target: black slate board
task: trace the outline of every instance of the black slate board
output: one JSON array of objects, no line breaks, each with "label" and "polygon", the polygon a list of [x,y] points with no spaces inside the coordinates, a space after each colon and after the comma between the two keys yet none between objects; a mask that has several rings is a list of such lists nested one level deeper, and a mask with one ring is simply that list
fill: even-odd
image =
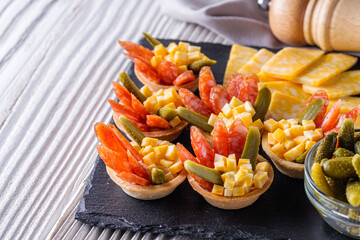
[{"label": "black slate board", "polygon": [[[151,201],[143,201],[134,199],[125,194],[107,175],[103,161],[98,157],[77,210],[76,219],[95,226],[135,231],[146,231],[154,233],[189,236],[190,238],[263,239],[348,239],[325,223],[306,197],[303,180],[292,179],[282,174],[273,166],[275,173],[273,185],[254,204],[246,208],[238,210],[222,210],[211,206],[191,188],[187,181],[182,184],[169,196],[159,200]],[[221,85],[231,46],[205,43],[191,43],[201,46],[204,53],[212,59],[216,59],[218,63],[211,68],[217,81]],[[177,141],[182,142],[186,148],[191,149],[189,134],[189,127],[179,137]],[[132,66],[128,73],[132,80],[136,79]],[[139,44],[150,47],[143,38]],[[160,40],[167,45],[172,40]],[[260,154],[269,159],[261,149]],[[141,86],[141,82],[136,82],[137,86]]]}]

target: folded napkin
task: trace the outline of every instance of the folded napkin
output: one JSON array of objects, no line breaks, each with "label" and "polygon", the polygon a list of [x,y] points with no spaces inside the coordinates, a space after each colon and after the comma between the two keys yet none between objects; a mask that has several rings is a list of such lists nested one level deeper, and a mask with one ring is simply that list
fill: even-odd
[{"label": "folded napkin", "polygon": [[286,46],[286,45],[277,40],[271,32],[268,22],[268,12],[259,8],[256,0],[160,0],[160,3],[163,13],[171,17],[184,21],[195,23],[203,26],[213,31],[234,43],[255,46],[262,46],[270,48],[280,48]]}]

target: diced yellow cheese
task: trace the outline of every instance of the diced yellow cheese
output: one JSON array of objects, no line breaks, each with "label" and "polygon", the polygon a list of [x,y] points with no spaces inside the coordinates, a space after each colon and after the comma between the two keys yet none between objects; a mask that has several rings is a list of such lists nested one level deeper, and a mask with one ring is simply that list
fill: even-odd
[{"label": "diced yellow cheese", "polygon": [[150,64],[151,62],[152,67],[153,66],[156,70],[163,59],[163,57],[159,55],[154,55],[151,59]]},{"label": "diced yellow cheese", "polygon": [[302,111],[303,105],[304,107],[304,102],[302,99],[275,91],[272,95],[271,103],[270,104],[269,111],[274,119],[277,120],[294,118],[298,118],[298,115],[300,115]]},{"label": "diced yellow cheese", "polygon": [[259,189],[263,187],[268,180],[268,176],[267,172],[262,172],[261,171],[257,172],[254,176],[254,186]]},{"label": "diced yellow cheese", "polygon": [[146,85],[144,85],[140,90],[143,95],[147,98],[150,98],[148,97],[152,96],[153,93],[151,89]]},{"label": "diced yellow cheese", "polygon": [[159,168],[155,165],[157,164],[152,163],[154,164],[148,165],[147,166],[147,167],[150,171],[154,168]]},{"label": "diced yellow cheese", "polygon": [[229,154],[228,157],[228,158],[235,159],[236,161],[236,156],[233,152],[233,154]]},{"label": "diced yellow cheese", "polygon": [[133,140],[130,144],[139,152],[141,149],[141,147],[134,141]]},{"label": "diced yellow cheese", "polygon": [[174,175],[170,172],[169,172],[165,174],[165,178],[166,182],[168,182],[172,180],[173,178],[174,180]]},{"label": "diced yellow cheese", "polygon": [[284,158],[288,161],[293,161],[302,154],[305,150],[305,144],[303,141],[302,143],[293,148],[285,153],[283,154]]},{"label": "diced yellow cheese", "polygon": [[236,159],[228,158],[227,157],[226,168],[227,172],[234,171],[236,170]]},{"label": "diced yellow cheese", "polygon": [[268,142],[270,145],[274,145],[278,142],[273,138],[273,133],[268,133]]},{"label": "diced yellow cheese", "polygon": [[202,58],[200,52],[196,51],[195,52],[191,52],[187,53],[187,62],[185,63],[190,64],[193,62],[201,59]]},{"label": "diced yellow cheese", "polygon": [[271,133],[273,132],[279,127],[278,122],[277,122],[273,119],[271,118],[269,119],[264,122],[264,126],[265,130]]},{"label": "diced yellow cheese", "polygon": [[154,151],[156,155],[157,158],[160,159],[164,158],[166,153],[168,149],[168,145],[164,145],[160,146],[154,147]]},{"label": "diced yellow cheese", "polygon": [[208,120],[208,124],[212,126],[214,126],[215,122],[218,117],[218,116],[212,113],[211,114]]},{"label": "diced yellow cheese", "polygon": [[173,166],[173,162],[168,160],[162,159],[160,161],[160,165],[166,168],[169,168],[172,164]]},{"label": "diced yellow cheese", "polygon": [[291,125],[287,120],[283,119],[279,121],[279,127],[283,130],[288,129],[286,128],[290,128]]},{"label": "diced yellow cheese", "polygon": [[144,105],[145,109],[151,113],[156,114],[160,108],[160,107],[157,101],[155,96],[152,96],[148,98],[144,103]]},{"label": "diced yellow cheese", "polygon": [[224,156],[224,159],[220,160],[214,162],[214,169],[215,169],[219,171],[226,172],[226,159]]},{"label": "diced yellow cheese", "polygon": [[236,187],[234,188],[233,189],[233,194],[234,198],[236,196],[241,196],[245,195],[245,191],[244,187]]},{"label": "diced yellow cheese", "polygon": [[161,44],[159,44],[155,46],[153,51],[155,55],[163,57],[165,57],[168,53],[167,49]]},{"label": "diced yellow cheese", "polygon": [[258,163],[257,163],[255,168],[255,172],[260,172],[258,171],[264,172],[268,172],[270,166],[269,163],[265,162],[260,162]]},{"label": "diced yellow cheese", "polygon": [[240,178],[236,178],[237,175],[235,175],[236,183],[235,182],[235,187],[251,187],[253,184],[253,174],[246,172],[245,171],[243,175],[242,173],[239,177]]},{"label": "diced yellow cheese", "polygon": [[234,44],[231,49],[224,76],[223,82],[223,86],[226,86],[226,84],[231,75],[236,72],[257,53],[256,49]]},{"label": "diced yellow cheese", "polygon": [[156,164],[157,162],[156,154],[153,152],[151,152],[149,153],[143,157],[144,163],[149,166],[149,165]]},{"label": "diced yellow cheese", "polygon": [[234,180],[235,178],[235,172],[233,171],[229,172],[227,172],[222,174],[221,177],[223,181],[224,183],[226,179],[229,178]]},{"label": "diced yellow cheese", "polygon": [[190,45],[189,43],[180,41],[178,45],[179,51],[185,52],[185,53],[187,52]]},{"label": "diced yellow cheese", "polygon": [[150,145],[143,147],[139,152],[143,155],[147,155],[149,153],[154,151],[153,147]]},{"label": "diced yellow cheese", "polygon": [[283,154],[286,150],[283,144],[282,143],[279,143],[275,144],[272,148],[271,146],[271,151],[276,155],[280,157],[282,157]]},{"label": "diced yellow cheese", "polygon": [[239,167],[246,164],[250,164],[250,160],[248,159],[244,159],[240,158],[238,161],[238,167]]},{"label": "diced yellow cheese", "polygon": [[245,170],[247,172],[252,174],[253,173],[252,166],[249,162],[248,164],[245,164],[239,165],[238,171],[241,170]]},{"label": "diced yellow cheese", "polygon": [[199,46],[190,45],[188,48],[188,52],[201,52],[201,47]]},{"label": "diced yellow cheese", "polygon": [[245,111],[251,113],[251,116],[254,116],[255,114],[255,110],[252,105],[249,101],[247,101],[244,103]]},{"label": "diced yellow cheese", "polygon": [[260,90],[265,85],[269,88],[272,93],[276,91],[280,92],[284,94],[290,95],[303,100],[305,101],[311,97],[311,95],[303,91],[302,85],[287,81],[273,81],[271,82],[260,82],[259,81],[258,86]]},{"label": "diced yellow cheese", "polygon": [[164,140],[160,140],[159,139],[157,147],[158,146],[168,145],[166,146],[174,145],[172,144],[168,141]]},{"label": "diced yellow cheese", "polygon": [[307,138],[308,138],[308,140],[317,142],[317,141],[321,139],[319,133],[313,130],[307,130],[303,132],[304,136]]},{"label": "diced yellow cheese", "polygon": [[229,104],[227,102],[223,107],[221,111],[222,111],[222,112],[226,118],[230,118],[232,115],[232,110]]},{"label": "diced yellow cheese", "polygon": [[224,188],[227,189],[231,190],[233,189],[235,184],[235,180],[230,178],[226,178],[224,184]]},{"label": "diced yellow cheese", "polygon": [[245,112],[245,108],[244,104],[237,106],[233,108],[232,108],[231,112],[232,110],[232,115],[235,116],[244,112]]},{"label": "diced yellow cheese", "polygon": [[177,126],[181,123],[181,119],[177,116],[175,117],[169,122],[172,128],[176,127]]},{"label": "diced yellow cheese", "polygon": [[252,124],[252,117],[251,113],[247,112],[242,112],[244,113],[241,113],[235,116],[235,119],[241,119],[244,124],[248,127]]},{"label": "diced yellow cheese", "polygon": [[259,73],[262,67],[268,60],[274,56],[274,53],[264,48],[258,51],[245,65],[238,70],[238,72],[243,74],[246,75],[251,73],[255,73],[255,74]]},{"label": "diced yellow cheese", "polygon": [[307,85],[303,85],[303,90],[308,93],[312,94],[316,92],[318,90],[326,90],[328,94],[329,99],[336,99],[340,97],[360,94],[360,70],[354,70],[352,71],[348,71],[337,75],[326,82],[326,85],[318,87],[314,87]]},{"label": "diced yellow cheese", "polygon": [[230,107],[233,108],[237,107],[238,106],[243,105],[243,102],[237,98],[236,97],[232,97],[231,101],[229,103]]},{"label": "diced yellow cheese", "polygon": [[165,158],[169,160],[173,161],[177,160],[178,156],[178,154],[177,149],[175,145],[171,144],[172,145],[169,145],[165,154]]},{"label": "diced yellow cheese", "polygon": [[287,80],[291,80],[317,60],[324,54],[324,51],[319,50],[315,50],[302,48],[286,47],[278,52],[262,67],[261,71],[267,75],[272,77],[279,78]]},{"label": "diced yellow cheese", "polygon": [[284,130],[284,132],[287,138],[292,139],[291,133],[290,132],[290,128],[288,128]]},{"label": "diced yellow cheese", "polygon": [[164,90],[162,89],[160,89],[153,93],[154,96],[163,96],[164,94]]},{"label": "diced yellow cheese", "polygon": [[145,137],[145,139],[144,137],[141,144],[144,148],[144,146],[149,146],[149,145],[153,147],[156,147],[158,144],[158,139],[154,138]]},{"label": "diced yellow cheese", "polygon": [[168,61],[174,62],[174,55],[170,54],[167,55],[163,58]]},{"label": "diced yellow cheese", "polygon": [[298,125],[298,120],[294,119],[290,119],[286,120],[292,125],[290,126]]},{"label": "diced yellow cheese", "polygon": [[178,161],[176,162],[168,168],[169,172],[170,172],[174,175],[179,172],[183,169],[183,166],[181,161]]},{"label": "diced yellow cheese", "polygon": [[273,132],[272,136],[276,141],[280,143],[284,143],[287,137],[286,136],[282,129],[278,128],[277,130]]},{"label": "diced yellow cheese", "polygon": [[[298,144],[304,143],[308,140],[310,139],[306,136],[303,136],[301,135],[296,137],[292,140],[297,144],[295,145],[300,145]],[[311,131],[310,129],[309,131]],[[304,132],[305,134],[305,131]]]},{"label": "diced yellow cheese", "polygon": [[179,48],[178,48],[176,43],[174,42],[173,42],[169,44],[167,48],[167,50],[170,54],[174,55],[172,54],[175,54],[176,51],[179,51]]},{"label": "diced yellow cheese", "polygon": [[232,197],[233,195],[233,191],[229,189],[225,188],[224,191],[224,196],[227,197]]},{"label": "diced yellow cheese", "polygon": [[264,126],[264,125],[260,119],[257,119],[256,121],[251,124],[251,126],[254,126],[258,128],[259,130],[263,128]]},{"label": "diced yellow cheese", "polygon": [[319,138],[314,140],[314,141],[318,141],[322,139],[324,137],[323,132],[324,131],[320,128],[318,128],[314,130],[316,131],[314,132],[318,132],[317,133],[319,137]]},{"label": "diced yellow cheese", "polygon": [[345,71],[353,66],[357,62],[357,58],[349,55],[338,53],[330,53],[323,56],[316,62],[309,67],[292,80],[294,82],[316,87],[322,85],[326,85],[327,81],[328,81],[333,77],[340,73]]},{"label": "diced yellow cheese", "polygon": [[297,145],[298,144],[294,141],[290,139],[286,139],[284,143],[284,148],[285,146],[286,151],[289,150]]},{"label": "diced yellow cheese", "polygon": [[305,150],[307,150],[313,147],[316,143],[315,141],[309,141],[311,140],[305,142]]},{"label": "diced yellow cheese", "polygon": [[184,72],[188,71],[188,69],[187,65],[179,65],[181,66],[177,66],[178,72],[180,74],[184,73]]},{"label": "diced yellow cheese", "polygon": [[187,63],[187,53],[181,51],[177,51],[176,53],[175,51],[174,58],[174,63],[179,66],[184,65],[188,64]]},{"label": "diced yellow cheese", "polygon": [[167,107],[172,109],[176,109],[176,107],[174,103],[175,102],[171,102],[167,104],[163,107]]},{"label": "diced yellow cheese", "polygon": [[314,122],[315,121],[309,120],[302,120],[302,125],[304,128],[304,130],[315,130],[316,126]]},{"label": "diced yellow cheese", "polygon": [[224,189],[224,187],[220,185],[214,184],[211,193],[218,195],[223,195]]},{"label": "diced yellow cheese", "polygon": [[303,135],[303,127],[299,125],[296,125],[292,126],[289,130],[289,132],[291,136],[291,138],[297,138],[295,137]]}]

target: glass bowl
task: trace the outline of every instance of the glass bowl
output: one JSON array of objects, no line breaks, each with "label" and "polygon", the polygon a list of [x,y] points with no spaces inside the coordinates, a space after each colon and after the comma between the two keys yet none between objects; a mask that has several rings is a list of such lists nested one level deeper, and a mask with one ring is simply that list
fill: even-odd
[{"label": "glass bowl", "polygon": [[317,186],[314,182],[311,176],[311,170],[314,160],[316,150],[320,142],[313,146],[306,157],[305,164],[305,175],[304,179],[305,191],[308,198],[312,204],[318,211],[324,220],[326,222],[332,227],[336,230],[345,235],[355,238],[360,238],[360,207],[354,207],[349,204],[336,199],[326,194],[321,190]]}]

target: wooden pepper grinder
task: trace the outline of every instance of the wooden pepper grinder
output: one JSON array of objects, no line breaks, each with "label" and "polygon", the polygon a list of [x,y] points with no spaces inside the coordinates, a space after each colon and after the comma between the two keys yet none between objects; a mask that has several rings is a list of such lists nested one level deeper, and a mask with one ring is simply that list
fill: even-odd
[{"label": "wooden pepper grinder", "polygon": [[322,49],[328,51],[351,51],[360,52],[360,0],[272,0],[270,5],[269,16],[269,21],[272,32],[282,42],[293,45],[317,45]]}]

